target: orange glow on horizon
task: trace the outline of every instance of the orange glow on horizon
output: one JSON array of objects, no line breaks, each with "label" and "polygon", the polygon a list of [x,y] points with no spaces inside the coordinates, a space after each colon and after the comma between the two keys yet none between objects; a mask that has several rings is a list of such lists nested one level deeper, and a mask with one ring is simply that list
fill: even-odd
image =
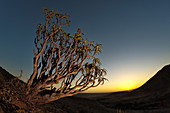
[{"label": "orange glow on horizon", "polygon": [[94,88],[92,88],[84,92],[89,93],[101,93],[104,92],[102,93],[108,92],[112,92],[125,91],[129,91],[137,88],[143,85],[142,83],[136,84],[132,82],[131,83],[129,82],[126,83],[126,82],[122,84],[120,83],[119,85],[115,86],[101,86]]},{"label": "orange glow on horizon", "polygon": [[147,80],[140,80],[134,77],[132,77],[126,76],[126,78],[125,76],[123,80],[121,77],[116,81],[118,82],[110,83],[109,82],[107,83],[106,81],[104,85],[99,86],[95,88],[92,88],[84,92],[87,93],[98,93],[113,92],[124,91],[128,91],[138,88],[144,84]]}]

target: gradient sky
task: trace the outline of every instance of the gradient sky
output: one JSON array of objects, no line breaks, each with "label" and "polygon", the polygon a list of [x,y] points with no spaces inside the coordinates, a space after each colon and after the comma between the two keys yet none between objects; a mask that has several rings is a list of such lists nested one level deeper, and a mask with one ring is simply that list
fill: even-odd
[{"label": "gradient sky", "polygon": [[98,43],[102,43],[104,48],[103,52],[100,54],[101,62],[103,63],[102,67],[106,68],[108,72],[107,78],[110,80],[103,85],[97,88],[90,89],[89,92],[109,92],[132,89],[140,86],[144,83],[165,65],[170,63],[170,0],[0,0],[0,5],[0,65],[14,75],[19,75],[22,68],[24,72],[23,77],[25,80],[31,75],[33,66],[33,51],[34,45],[33,41],[35,37],[36,26],[43,21],[43,17],[42,8],[49,8],[62,13],[69,12],[71,23],[69,28],[71,33],[75,33],[80,27],[82,31],[87,39]]}]

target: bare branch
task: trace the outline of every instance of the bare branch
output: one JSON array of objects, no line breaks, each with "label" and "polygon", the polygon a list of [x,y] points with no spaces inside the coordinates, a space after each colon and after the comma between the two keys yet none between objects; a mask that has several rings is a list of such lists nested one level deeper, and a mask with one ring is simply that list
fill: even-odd
[{"label": "bare branch", "polygon": [[63,15],[46,9],[44,10],[45,16],[45,25],[40,24],[37,28],[36,37],[34,41],[35,46],[34,53],[34,65],[33,72],[30,78],[27,83],[27,97],[29,101],[39,104],[45,103],[59,99],[67,96],[71,96],[81,92],[90,89],[88,88],[96,87],[105,81],[104,75],[106,75],[106,70],[100,68],[101,63],[99,59],[94,56],[100,52],[101,52],[101,45],[99,44],[94,45],[92,41],[84,40],[82,37],[83,34],[79,28],[76,33],[72,36],[64,30],[65,26],[69,25],[68,14]]}]

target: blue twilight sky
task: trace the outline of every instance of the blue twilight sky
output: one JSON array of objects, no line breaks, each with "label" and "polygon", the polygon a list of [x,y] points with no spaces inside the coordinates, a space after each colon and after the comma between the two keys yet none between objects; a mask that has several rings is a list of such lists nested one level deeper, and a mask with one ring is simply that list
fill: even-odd
[{"label": "blue twilight sky", "polygon": [[170,63],[170,0],[1,0],[0,5],[0,65],[14,75],[19,75],[21,68],[24,72],[24,79],[27,79],[31,75],[33,66],[33,51],[34,45],[33,41],[35,36],[36,27],[38,24],[43,22],[43,17],[42,8],[49,8],[62,13],[69,12],[71,22],[69,30],[72,34],[77,31],[77,27],[81,29],[87,39],[98,43],[102,43],[104,48],[103,52],[99,55],[103,64],[102,66],[107,69],[108,73],[107,77],[109,80],[106,84],[100,87],[89,90],[91,92],[103,92],[125,90],[132,89],[140,86],[156,73],[160,69],[165,65]]}]

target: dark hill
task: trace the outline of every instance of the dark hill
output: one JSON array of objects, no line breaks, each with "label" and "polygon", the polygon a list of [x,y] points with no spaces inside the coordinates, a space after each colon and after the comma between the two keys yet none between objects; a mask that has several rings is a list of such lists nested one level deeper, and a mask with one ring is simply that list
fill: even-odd
[{"label": "dark hill", "polygon": [[0,113],[6,113],[17,112],[15,111],[19,109],[19,107],[26,105],[24,104],[24,100],[21,99],[20,96],[25,93],[25,83],[21,80],[20,80],[16,77],[11,74],[1,67],[0,68]]},{"label": "dark hill", "polygon": [[[162,113],[170,113],[170,73],[170,65],[168,65],[164,67],[159,71],[150,79],[143,85],[140,87],[132,91],[128,92],[129,91],[124,92],[120,92],[114,93],[109,94],[103,97],[99,97],[95,99],[98,100],[105,105],[110,108],[114,108],[115,109],[117,108],[129,110],[147,110],[154,111],[153,113],[158,113],[155,111],[160,111]],[[169,112],[164,112],[164,110],[168,111]]]},{"label": "dark hill", "polygon": [[9,80],[14,79],[14,76],[12,75],[4,69],[1,67],[0,68],[0,82],[1,84],[0,85],[4,84],[6,81],[11,81]]},{"label": "dark hill", "polygon": [[170,92],[170,65],[168,65],[164,67],[159,71],[150,79],[143,85],[137,89],[132,92],[138,93],[145,94],[159,93],[157,94],[162,93],[166,93]]}]

